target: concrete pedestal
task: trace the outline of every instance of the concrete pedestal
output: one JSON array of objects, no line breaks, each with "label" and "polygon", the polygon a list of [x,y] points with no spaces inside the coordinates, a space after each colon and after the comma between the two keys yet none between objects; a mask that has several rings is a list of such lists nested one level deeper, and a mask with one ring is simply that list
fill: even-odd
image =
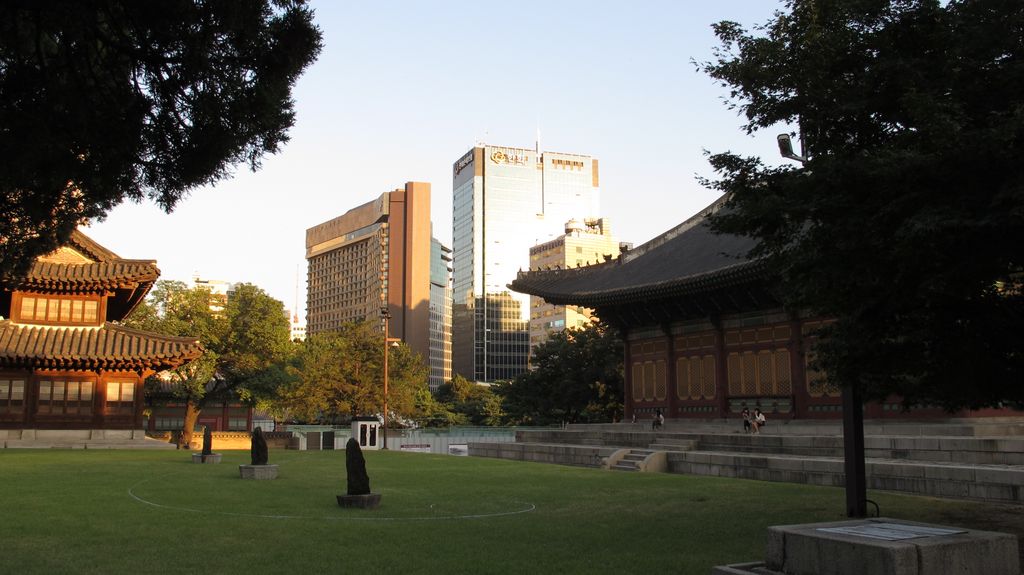
[{"label": "concrete pedestal", "polygon": [[205,456],[200,453],[192,453],[192,463],[199,463],[220,464],[222,455],[218,453],[213,453]]},{"label": "concrete pedestal", "polygon": [[340,507],[347,508],[357,508],[372,509],[378,507],[381,499],[381,494],[372,493],[363,495],[338,495],[337,500]]},{"label": "concrete pedestal", "polygon": [[278,474],[278,465],[274,464],[266,465],[239,465],[240,479],[262,480],[272,480],[277,478]]},{"label": "concrete pedestal", "polygon": [[772,574],[793,575],[1020,575],[1020,569],[1017,537],[1011,534],[964,529],[885,518],[873,518],[853,521],[769,527],[765,563],[746,563],[717,567],[712,570],[712,575]]}]

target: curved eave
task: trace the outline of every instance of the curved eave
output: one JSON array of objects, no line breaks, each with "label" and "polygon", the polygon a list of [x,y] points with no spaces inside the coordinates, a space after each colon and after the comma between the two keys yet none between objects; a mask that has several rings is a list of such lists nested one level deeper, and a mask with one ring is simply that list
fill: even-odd
[{"label": "curved eave", "polygon": [[145,294],[161,274],[153,260],[117,260],[110,262],[99,262],[84,264],[75,264],[44,262],[35,262],[29,273],[15,289],[44,293],[75,294],[97,294],[108,293],[118,289],[135,290],[142,287]]},{"label": "curved eave", "polygon": [[[540,297],[549,303],[559,305],[576,305],[592,308],[610,305],[620,305],[666,298],[700,295],[759,281],[768,278],[768,269],[763,260],[748,260],[706,273],[645,285],[634,285],[598,291],[574,290],[571,286],[580,284],[596,274],[586,274],[583,269],[578,270],[523,272],[509,287],[513,290]],[[610,273],[612,269],[594,271]],[[626,270],[614,270],[624,274]]]},{"label": "curved eave", "polygon": [[82,370],[106,370],[159,371],[176,367],[201,356],[204,350],[198,340],[194,338],[159,335],[114,324],[106,323],[99,327],[42,326],[13,323],[4,319],[0,324],[0,368]]}]

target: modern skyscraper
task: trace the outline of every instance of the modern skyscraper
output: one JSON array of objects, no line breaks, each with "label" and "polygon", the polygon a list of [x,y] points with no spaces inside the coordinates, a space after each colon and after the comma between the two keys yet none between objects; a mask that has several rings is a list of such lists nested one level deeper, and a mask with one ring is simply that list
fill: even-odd
[{"label": "modern skyscraper", "polygon": [[472,149],[453,164],[453,368],[456,373],[477,381],[510,380],[527,369],[529,352],[529,300],[527,295],[510,292],[507,286],[516,278],[516,271],[529,269],[529,247],[563,233],[563,224],[576,214],[599,214],[598,161],[590,156],[507,147],[482,145]]},{"label": "modern skyscraper", "polygon": [[452,271],[452,250],[435,238],[431,239],[430,302],[430,354],[429,363],[430,367],[429,386],[431,391],[436,391],[438,387],[452,378],[452,351],[451,346],[452,300],[451,275]]},{"label": "modern skyscraper", "polygon": [[[588,218],[582,221],[571,220],[565,224],[565,234],[530,248],[530,270],[565,269],[598,264],[618,257],[621,244],[611,231],[609,218]],[[530,295],[530,345],[531,349],[547,340],[550,333],[561,331],[567,328],[581,327],[592,322],[592,310],[577,306],[565,306],[549,304],[542,298]]]},{"label": "modern skyscraper", "polygon": [[430,252],[431,248],[430,183],[408,182],[404,188],[389,192],[338,217],[308,229],[306,233],[306,258],[308,263],[307,330],[310,335],[338,328],[347,321],[379,321],[382,307],[386,306],[390,313],[389,335],[401,339],[424,358],[429,358]]}]

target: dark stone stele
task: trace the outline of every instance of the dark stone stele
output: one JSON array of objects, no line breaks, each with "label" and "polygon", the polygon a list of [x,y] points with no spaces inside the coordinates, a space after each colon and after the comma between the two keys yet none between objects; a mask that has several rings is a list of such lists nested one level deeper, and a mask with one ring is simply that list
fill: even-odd
[{"label": "dark stone stele", "polygon": [[253,432],[251,440],[251,465],[268,465],[268,448],[266,440],[260,427],[256,427]]},{"label": "dark stone stele", "polygon": [[376,508],[379,504],[381,495],[370,492],[369,478],[366,470],[365,459],[358,443],[354,438],[350,438],[346,445],[347,495],[338,495],[337,500],[340,507],[368,508]]},{"label": "dark stone stele", "polygon": [[212,434],[211,430],[209,426],[205,426],[203,434],[203,442],[202,455],[207,456],[212,454]]},{"label": "dark stone stele", "polygon": [[204,428],[203,439],[203,450],[200,454],[192,453],[192,459],[193,463],[209,463],[216,464],[221,462],[221,454],[215,453],[212,452],[212,434],[211,430],[208,426]]}]

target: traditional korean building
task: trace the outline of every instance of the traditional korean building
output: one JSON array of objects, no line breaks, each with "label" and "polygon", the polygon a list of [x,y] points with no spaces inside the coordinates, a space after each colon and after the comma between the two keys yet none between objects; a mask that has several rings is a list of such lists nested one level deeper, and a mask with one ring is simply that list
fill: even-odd
[{"label": "traditional korean building", "polygon": [[[509,288],[540,297],[556,305],[578,305],[594,309],[597,316],[620,331],[625,343],[625,416],[646,417],[660,409],[668,418],[713,418],[738,417],[743,407],[757,408],[776,418],[841,418],[841,392],[808,366],[813,358],[814,333],[828,318],[807,317],[784,308],[774,291],[776,278],[763,260],[746,257],[755,242],[752,238],[710,232],[706,218],[725,203],[721,200],[669,231],[611,261],[588,267],[521,272]],[[890,401],[865,405],[865,418],[949,416],[935,407],[903,412],[897,397]]]},{"label": "traditional korean building", "polygon": [[126,317],[145,297],[160,274],[153,260],[124,260],[76,230],[68,244],[53,253],[38,259],[20,285],[0,292],[0,430],[22,430],[21,438],[33,438],[36,430],[74,430],[78,437],[103,437],[95,430],[132,430],[142,437],[144,404],[143,381],[153,373],[180,365],[200,356],[203,350],[196,338],[166,336],[133,329],[115,323]]}]

